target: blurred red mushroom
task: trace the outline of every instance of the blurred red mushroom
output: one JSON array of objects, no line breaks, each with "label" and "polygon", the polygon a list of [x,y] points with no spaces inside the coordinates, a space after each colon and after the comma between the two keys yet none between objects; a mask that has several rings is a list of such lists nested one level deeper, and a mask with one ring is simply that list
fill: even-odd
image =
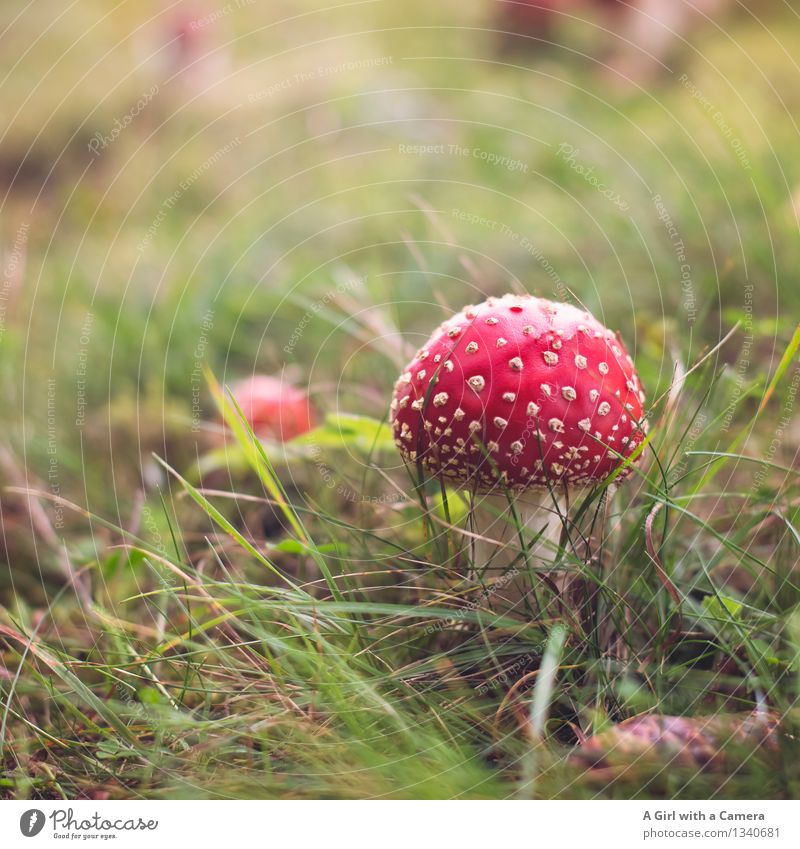
[{"label": "blurred red mushroom", "polygon": [[244,416],[255,434],[260,437],[281,441],[288,441],[310,430],[314,425],[315,418],[313,409],[305,392],[280,379],[265,375],[256,375],[232,385],[231,391]]},{"label": "blurred red mushroom", "polygon": [[[610,67],[609,77],[617,83],[641,83],[659,72],[668,70],[667,62],[708,21],[717,19],[737,5],[731,0],[495,0],[495,25],[502,35],[501,46],[504,50],[511,49],[537,50],[557,40],[560,27],[569,17],[594,19],[596,40],[595,55],[610,54],[605,61]],[[764,0],[742,0],[738,5],[765,6]]]},{"label": "blurred red mushroom", "polygon": [[596,8],[607,14],[621,13],[626,7],[621,0],[497,0],[497,11],[498,27],[507,37],[505,45],[513,44],[513,35],[543,40],[548,42],[552,41],[561,15],[581,15]]}]

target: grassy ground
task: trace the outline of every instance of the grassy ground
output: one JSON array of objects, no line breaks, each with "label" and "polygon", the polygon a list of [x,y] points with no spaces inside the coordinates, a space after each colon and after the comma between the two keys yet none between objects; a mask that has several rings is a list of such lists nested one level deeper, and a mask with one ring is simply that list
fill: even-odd
[{"label": "grassy ground", "polygon": [[[48,0],[34,13],[11,1],[3,7],[2,243],[4,247],[0,333],[2,522],[0,554],[0,793],[12,797],[732,797],[796,797],[800,781],[796,742],[800,627],[798,421],[798,136],[800,20],[787,7],[761,25],[743,15],[703,34],[664,78],[643,88],[618,89],[581,50],[594,44],[591,28],[575,30],[573,49],[499,60],[482,4],[360,3],[323,10],[295,3],[195,6],[182,54],[172,42],[177,20],[157,5],[86,3],[67,10]],[[648,393],[652,437],[638,473],[614,494],[588,493],[569,513],[587,545],[552,552],[578,589],[568,598],[539,580],[553,562],[530,564],[540,597],[535,611],[497,616],[480,581],[469,580],[468,507],[455,491],[448,494],[449,522],[435,486],[420,503],[384,427],[391,387],[403,364],[441,319],[470,302],[511,289],[581,302],[624,336]],[[696,716],[745,712],[766,704],[785,720],[778,752],[739,758],[722,773],[634,761],[611,783],[598,784],[564,758],[580,737],[642,712]],[[284,447],[223,438],[204,367],[223,383],[254,372],[285,372],[310,391],[324,424],[308,438]],[[531,733],[530,710],[537,697],[549,707],[542,734]],[[545,654],[556,674],[540,675]]]}]

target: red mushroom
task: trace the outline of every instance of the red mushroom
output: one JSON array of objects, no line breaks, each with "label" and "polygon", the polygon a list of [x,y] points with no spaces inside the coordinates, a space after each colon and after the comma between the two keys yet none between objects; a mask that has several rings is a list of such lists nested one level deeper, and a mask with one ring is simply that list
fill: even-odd
[{"label": "red mushroom", "polygon": [[[612,21],[625,15],[634,16],[630,8],[635,8],[637,0],[610,0],[498,0],[495,9],[499,29],[508,36],[519,35],[527,37],[525,45],[529,48],[536,46],[536,41],[551,42],[561,18],[568,19],[574,16],[580,17],[596,8],[612,18]],[[505,46],[513,45],[513,40],[506,39]],[[665,0],[659,0],[663,6]]]},{"label": "red mushroom", "polygon": [[[440,326],[407,367],[396,384],[391,407],[395,441],[404,458],[429,476],[443,476],[481,494],[495,521],[510,495],[518,502],[519,515],[529,523],[545,509],[552,517],[553,493],[606,480],[637,449],[647,432],[642,410],[645,399],[633,362],[620,338],[586,312],[571,305],[534,297],[509,294],[470,306]],[[631,464],[620,470],[619,479],[631,474]],[[486,501],[493,493],[501,499],[497,504]]]},{"label": "red mushroom", "polygon": [[249,425],[257,436],[280,441],[288,441],[310,430],[314,423],[314,415],[307,396],[304,392],[281,380],[271,376],[257,375],[236,384],[230,389]]}]

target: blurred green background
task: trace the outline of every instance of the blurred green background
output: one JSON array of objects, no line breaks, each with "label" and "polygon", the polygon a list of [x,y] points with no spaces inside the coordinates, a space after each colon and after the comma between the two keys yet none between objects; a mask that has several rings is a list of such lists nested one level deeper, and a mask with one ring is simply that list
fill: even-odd
[{"label": "blurred green background", "polygon": [[[51,501],[61,496],[117,528],[144,527],[153,545],[170,540],[171,527],[158,495],[168,484],[154,452],[189,477],[219,437],[204,366],[225,383],[259,372],[282,373],[309,392],[319,413],[386,417],[391,387],[404,362],[442,319],[471,301],[513,290],[580,302],[625,339],[652,402],[664,398],[674,374],[714,350],[691,397],[701,404],[713,374],[716,397],[704,421],[702,448],[724,450],[749,422],[796,329],[800,307],[798,216],[800,212],[800,17],[793,3],[757,4],[690,27],[657,68],[625,81],[609,57],[630,49],[591,9],[559,21],[556,43],[506,51],[495,3],[369,0],[321,8],[321,3],[245,0],[193,2],[4,0],[0,13],[0,245],[3,267],[0,295],[0,482],[17,490],[3,495],[0,595],[23,620],[63,581],[58,552],[62,543],[76,567],[108,569],[115,532]],[[740,451],[767,456],[783,400],[742,436]],[[791,396],[791,413],[770,462],[795,468],[800,434]],[[293,482],[312,493],[326,486],[310,463]],[[360,460],[335,471],[357,489],[367,466]],[[45,494],[32,512],[17,491],[25,486]],[[88,639],[74,618],[73,651]],[[735,480],[750,485],[753,468],[735,469]],[[678,705],[692,703],[696,690],[671,695]],[[733,529],[741,514],[737,505],[724,520]]]},{"label": "blurred green background", "polygon": [[[409,348],[452,309],[513,287],[557,298],[568,292],[623,334],[651,391],[670,381],[673,354],[690,363],[746,315],[751,284],[758,363],[749,364],[748,379],[770,367],[798,317],[797,152],[797,13],[782,3],[757,22],[745,12],[697,29],[697,43],[668,57],[671,70],[639,84],[615,85],[595,51],[602,43],[593,24],[564,23],[564,46],[500,56],[491,3],[358,3],[323,9],[309,3],[81,3],[70,6],[39,0],[3,3],[2,241],[8,265],[21,244],[25,271],[7,285],[2,354],[5,435],[41,475],[47,468],[47,379],[56,380],[56,435],[63,488],[75,496],[107,479],[116,432],[122,437],[112,476],[138,474],[139,458],[184,430],[191,415],[193,356],[201,335],[209,337],[203,356],[221,379],[284,368],[312,388],[319,407],[381,415],[399,363],[396,344],[369,344],[377,326],[406,334]],[[292,333],[310,304],[334,294],[294,342]],[[124,501],[131,484],[127,477],[98,495]],[[734,364],[743,334],[722,352]],[[212,329],[201,327],[210,310]]]}]

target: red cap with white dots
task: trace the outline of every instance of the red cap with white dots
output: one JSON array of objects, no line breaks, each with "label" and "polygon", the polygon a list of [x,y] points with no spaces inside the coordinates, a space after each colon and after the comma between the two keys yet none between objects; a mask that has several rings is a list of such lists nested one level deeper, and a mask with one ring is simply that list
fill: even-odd
[{"label": "red cap with white dots", "polygon": [[[562,484],[589,484],[605,480],[640,445],[648,429],[642,415],[645,398],[633,362],[620,338],[585,311],[574,306],[535,297],[508,294],[465,309],[440,326],[407,367],[395,386],[391,409],[395,442],[406,460],[421,464],[429,475],[443,475],[483,491],[501,484],[517,489]],[[630,473],[630,464],[619,477]]]}]

